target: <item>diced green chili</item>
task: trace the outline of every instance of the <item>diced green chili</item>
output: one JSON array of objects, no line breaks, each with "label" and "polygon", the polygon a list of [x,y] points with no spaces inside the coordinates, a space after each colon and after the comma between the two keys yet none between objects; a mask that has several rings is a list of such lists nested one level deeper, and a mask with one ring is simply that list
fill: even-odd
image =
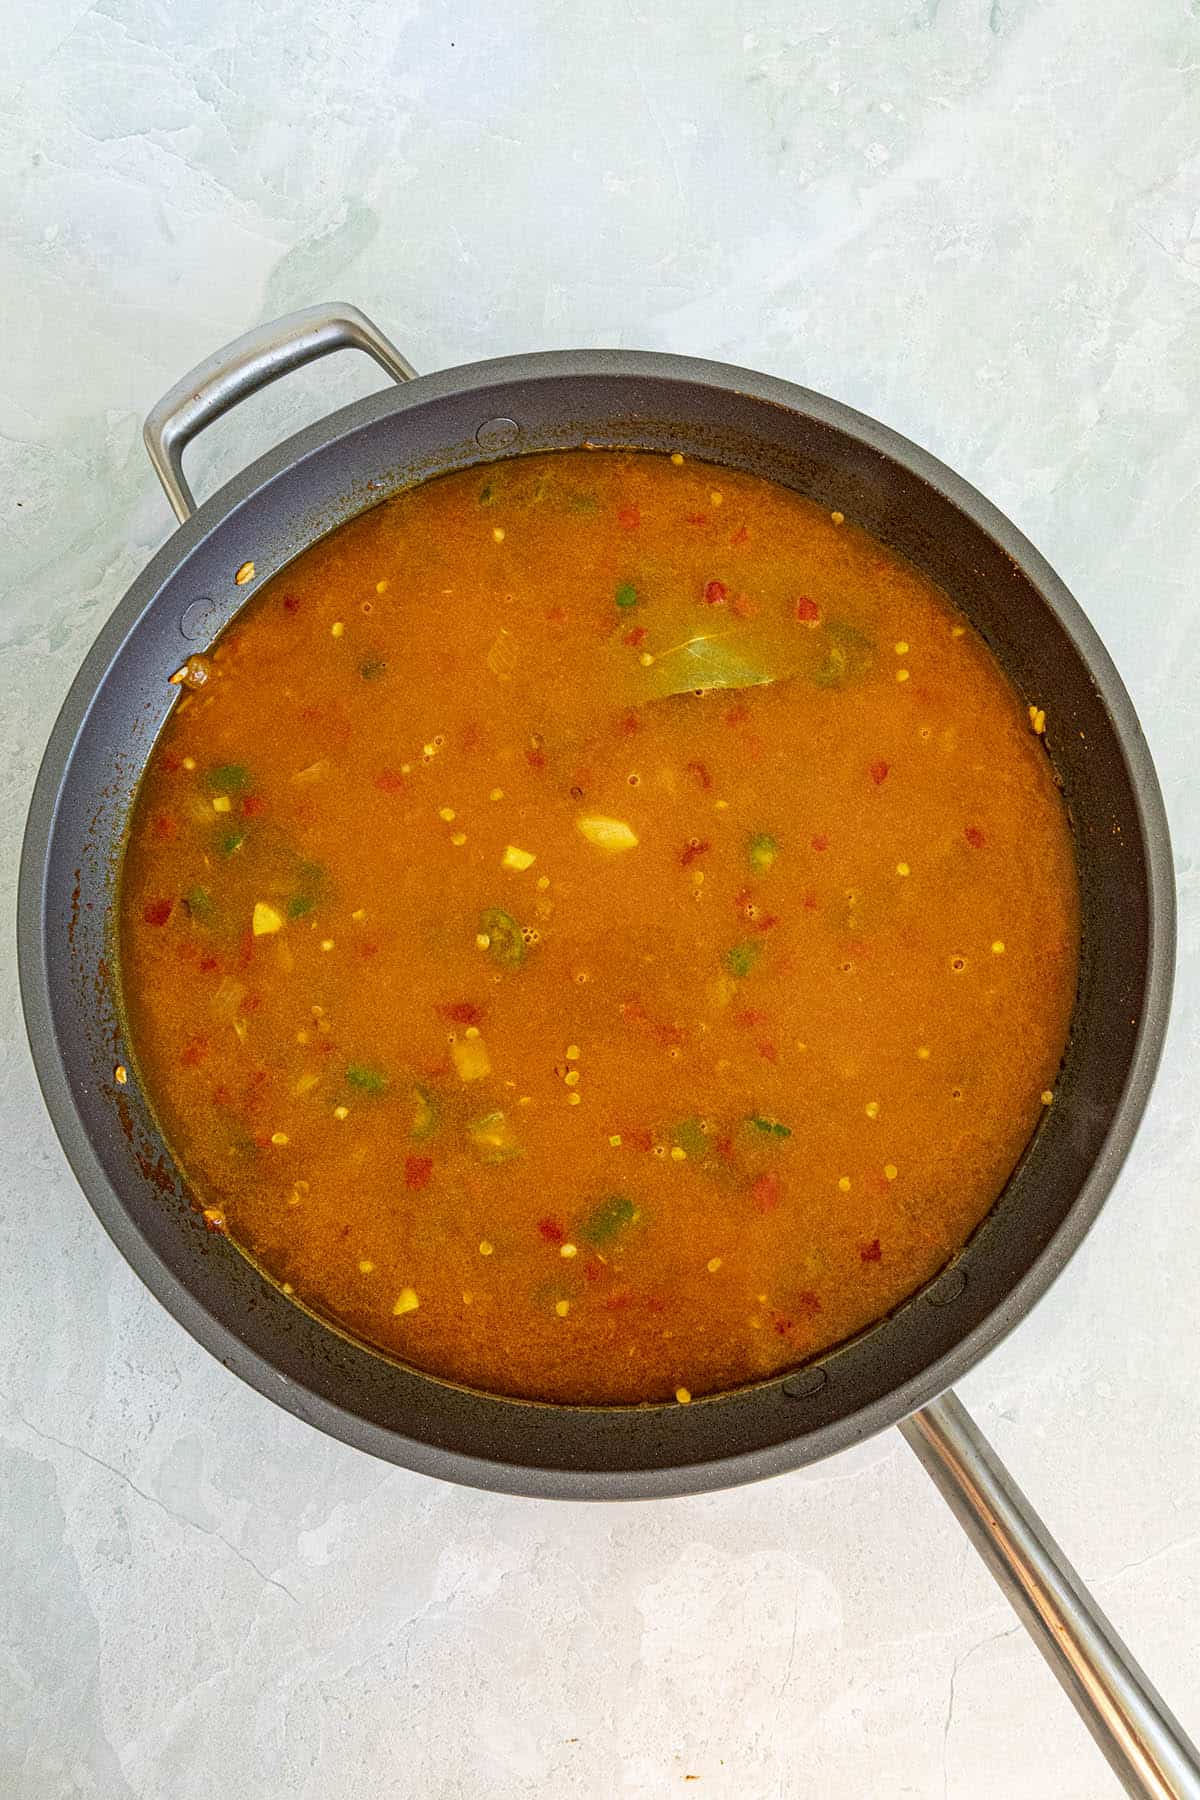
[{"label": "diced green chili", "polygon": [[504,1111],[495,1110],[467,1124],[467,1134],[483,1162],[494,1165],[510,1161],[521,1155],[521,1148]]},{"label": "diced green chili", "polygon": [[190,917],[202,924],[211,924],[216,914],[211,894],[208,889],[202,886],[195,886],[184,897],[184,906]]},{"label": "diced green chili", "polygon": [[227,763],[213,766],[206,772],[205,781],[210,790],[218,794],[244,791],[251,784],[247,766],[237,763]]},{"label": "diced green chili", "polygon": [[480,507],[493,505],[498,497],[493,483],[487,482],[481,488],[479,494],[479,503]]},{"label": "diced green chili", "polygon": [[588,1216],[579,1235],[591,1245],[600,1246],[608,1243],[633,1222],[636,1216],[636,1210],[631,1199],[622,1194],[614,1194],[599,1203]]},{"label": "diced green chili", "polygon": [[346,1067],[346,1082],[357,1092],[368,1095],[380,1095],[386,1090],[387,1080],[384,1074],[370,1065],[353,1064]]},{"label": "diced green chili", "polygon": [[219,832],[217,840],[218,848],[222,854],[228,856],[239,850],[245,840],[246,832],[239,826],[231,826]]},{"label": "diced green chili", "polygon": [[623,581],[617,585],[615,592],[615,603],[618,608],[623,610],[635,607],[638,601],[638,593],[635,585],[629,581]]},{"label": "diced green chili", "polygon": [[421,1142],[433,1135],[439,1125],[439,1112],[433,1097],[422,1087],[414,1086],[409,1093],[409,1104],[411,1111],[409,1130],[410,1138]]},{"label": "diced green chili", "polygon": [[779,1139],[787,1139],[792,1135],[791,1128],[774,1118],[758,1115],[749,1115],[744,1123],[763,1135]]},{"label": "diced green chili", "polygon": [[598,510],[598,501],[595,495],[576,490],[569,493],[566,500],[566,509],[571,513],[583,515],[594,515]]},{"label": "diced green chili", "polygon": [[773,867],[779,852],[779,846],[774,837],[767,833],[759,832],[750,837],[747,848],[748,861],[752,872],[757,875],[765,875]]},{"label": "diced green chili", "polygon": [[375,680],[381,677],[385,671],[387,666],[385,659],[379,656],[373,656],[366,659],[360,666],[360,674],[363,679],[368,681]]},{"label": "diced green chili", "polygon": [[480,933],[488,938],[487,950],[492,960],[506,967],[518,967],[524,962],[526,955],[526,946],[521,928],[510,914],[500,908],[488,908],[480,916]]},{"label": "diced green chili", "polygon": [[731,947],[725,954],[725,964],[730,974],[738,978],[744,978],[752,972],[762,953],[762,945],[751,941],[743,941]]},{"label": "diced green chili", "polygon": [[670,1141],[672,1145],[683,1150],[689,1159],[699,1160],[708,1155],[711,1147],[710,1140],[700,1120],[696,1118],[688,1118],[676,1125],[670,1132]]},{"label": "diced green chili", "polygon": [[299,919],[305,917],[313,911],[316,905],[316,899],[312,894],[301,893],[292,896],[287,905],[287,914],[290,919]]}]

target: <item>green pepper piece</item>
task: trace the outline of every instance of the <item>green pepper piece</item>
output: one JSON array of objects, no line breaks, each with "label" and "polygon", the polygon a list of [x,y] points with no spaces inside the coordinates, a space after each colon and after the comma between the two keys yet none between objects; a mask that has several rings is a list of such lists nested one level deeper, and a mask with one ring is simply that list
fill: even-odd
[{"label": "green pepper piece", "polygon": [[433,1135],[439,1125],[439,1114],[435,1099],[421,1086],[413,1086],[409,1096],[409,1102],[411,1109],[411,1117],[409,1129],[410,1136],[413,1140],[422,1141]]},{"label": "green pepper piece", "polygon": [[743,978],[749,975],[757,964],[762,953],[762,944],[747,940],[733,946],[727,951],[724,959],[726,967],[731,974],[738,978]]},{"label": "green pepper piece", "polygon": [[247,766],[237,763],[228,763],[213,766],[206,772],[205,783],[211,791],[218,794],[244,791],[249,785],[249,772]]},{"label": "green pepper piece", "polygon": [[638,594],[635,585],[629,581],[622,581],[616,588],[614,597],[616,606],[620,609],[624,610],[636,607],[638,600]]},{"label": "green pepper piece", "polygon": [[386,1090],[387,1080],[384,1074],[369,1065],[353,1064],[346,1067],[346,1082],[357,1092],[368,1095],[380,1095]]},{"label": "green pepper piece", "polygon": [[184,897],[184,906],[190,917],[199,923],[207,925],[213,922],[215,911],[211,894],[208,889],[202,886],[195,886]]},{"label": "green pepper piece", "polygon": [[608,1243],[636,1219],[636,1210],[631,1199],[622,1194],[615,1194],[608,1197],[596,1206],[586,1220],[580,1234],[589,1245],[600,1246]]},{"label": "green pepper piece", "polygon": [[764,875],[769,872],[778,857],[779,847],[775,838],[767,833],[761,832],[753,835],[748,841],[747,852],[750,868],[755,875]]},{"label": "green pepper piece", "polygon": [[244,843],[246,834],[244,830],[236,825],[225,829],[218,834],[218,847],[222,854],[228,856],[234,854]]},{"label": "green pepper piece", "polygon": [[493,961],[507,967],[518,967],[524,962],[526,955],[526,944],[520,927],[510,914],[500,908],[488,908],[480,916],[480,932],[489,938],[488,953]]},{"label": "green pepper piece", "polygon": [[495,1110],[467,1124],[467,1135],[484,1163],[495,1165],[507,1162],[521,1156],[521,1147],[504,1112],[500,1110]]},{"label": "green pepper piece", "polygon": [[745,1121],[747,1125],[763,1135],[780,1139],[787,1139],[792,1135],[791,1128],[774,1118],[758,1115],[749,1115]]},{"label": "green pepper piece", "polygon": [[365,680],[375,680],[381,677],[385,671],[387,666],[385,659],[379,656],[373,656],[366,659],[360,666],[360,675]]},{"label": "green pepper piece", "polygon": [[299,919],[305,917],[314,910],[316,903],[315,897],[308,894],[296,894],[287,903],[287,914],[290,919]]},{"label": "green pepper piece", "polygon": [[689,1118],[681,1122],[673,1128],[670,1134],[670,1140],[673,1146],[681,1148],[689,1159],[700,1160],[708,1155],[711,1147],[709,1138],[700,1120],[695,1118]]}]

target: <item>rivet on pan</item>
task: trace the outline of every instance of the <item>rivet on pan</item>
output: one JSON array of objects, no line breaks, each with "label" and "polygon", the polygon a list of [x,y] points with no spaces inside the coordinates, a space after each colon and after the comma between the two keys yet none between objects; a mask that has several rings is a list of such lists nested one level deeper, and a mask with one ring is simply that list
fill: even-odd
[{"label": "rivet on pan", "polygon": [[476,441],[482,449],[501,449],[511,446],[519,438],[521,428],[515,420],[503,416],[488,420],[481,424],[475,433]]},{"label": "rivet on pan", "polygon": [[940,1307],[949,1304],[960,1297],[967,1285],[967,1277],[965,1271],[958,1265],[947,1270],[928,1290],[925,1297],[929,1304]]},{"label": "rivet on pan", "polygon": [[187,640],[199,642],[207,641],[215,633],[219,621],[217,608],[211,597],[203,596],[190,603],[180,618],[181,635]]},{"label": "rivet on pan", "polygon": [[826,1384],[828,1378],[826,1370],[820,1366],[814,1366],[794,1372],[783,1382],[782,1391],[789,1399],[807,1399],[818,1393]]}]

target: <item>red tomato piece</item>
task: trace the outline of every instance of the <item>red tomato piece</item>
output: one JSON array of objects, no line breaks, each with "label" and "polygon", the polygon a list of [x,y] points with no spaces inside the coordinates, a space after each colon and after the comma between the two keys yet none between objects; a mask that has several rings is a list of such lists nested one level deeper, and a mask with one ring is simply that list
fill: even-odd
[{"label": "red tomato piece", "polygon": [[635,503],[620,507],[617,517],[619,525],[626,530],[634,530],[641,526],[641,516],[640,509]]},{"label": "red tomato piece", "polygon": [[819,606],[812,598],[806,595],[802,595],[795,600],[793,608],[795,618],[800,622],[813,625],[819,622],[821,615]]},{"label": "red tomato piece", "polygon": [[860,1257],[863,1263],[877,1262],[881,1260],[882,1254],[880,1239],[876,1238],[870,1242],[860,1246]]},{"label": "red tomato piece", "polygon": [[707,605],[719,605],[724,604],[728,596],[728,589],[722,581],[713,578],[707,582],[703,590],[703,599]]},{"label": "red tomato piece", "polygon": [[381,791],[391,793],[401,791],[406,785],[405,777],[397,770],[386,768],[377,773],[374,778],[374,786]]},{"label": "red tomato piece", "polygon": [[751,1195],[759,1211],[764,1214],[768,1214],[776,1210],[780,1203],[782,1188],[781,1176],[774,1172],[768,1172],[758,1176],[752,1184]]},{"label": "red tomato piece", "polygon": [[428,1184],[432,1173],[433,1161],[431,1157],[416,1155],[408,1155],[405,1160],[405,1184],[408,1189],[418,1191],[425,1188]]},{"label": "red tomato piece", "polygon": [[244,797],[241,802],[241,812],[245,817],[258,817],[266,811],[266,804],[261,796],[251,794]]},{"label": "red tomato piece", "polygon": [[889,773],[889,764],[881,759],[870,764],[870,776],[875,785],[881,785],[886,779]]},{"label": "red tomato piece", "polygon": [[537,1228],[540,1235],[547,1243],[561,1245],[565,1240],[566,1235],[564,1228],[554,1220],[547,1217],[539,1220]]},{"label": "red tomato piece", "polygon": [[974,848],[982,848],[986,842],[985,835],[981,829],[974,825],[970,825],[965,828],[965,836],[968,843]]},{"label": "red tomato piece", "polygon": [[441,1017],[451,1022],[467,1025],[479,1025],[483,1018],[483,1012],[476,1004],[468,1001],[439,1004],[436,1009]]},{"label": "red tomato piece", "polygon": [[145,923],[154,926],[163,926],[169,918],[173,909],[173,901],[168,898],[161,898],[146,903],[143,909],[142,917]]}]

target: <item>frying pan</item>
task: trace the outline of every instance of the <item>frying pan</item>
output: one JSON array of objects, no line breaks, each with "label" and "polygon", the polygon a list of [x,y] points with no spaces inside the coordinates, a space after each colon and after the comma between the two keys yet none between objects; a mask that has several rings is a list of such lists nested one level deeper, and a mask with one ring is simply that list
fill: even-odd
[{"label": "frying pan", "polygon": [[[227,1367],[309,1423],[371,1453],[446,1479],[522,1494],[601,1499],[678,1495],[748,1481],[813,1462],[897,1423],[983,1554],[1130,1794],[1200,1798],[1198,1755],[949,1389],[1026,1314],[1075,1251],[1112,1187],[1145,1106],[1167,1023],[1174,950],[1174,898],[1169,841],[1159,785],[1129,698],[1103,646],[1061,581],[1011,523],[959,477],[889,429],[825,397],[761,374],[698,359],[629,352],[554,352],[513,357],[421,376],[355,307],[313,307],[251,333],[197,367],[148,416],[146,445],[181,524],[112,614],[80,670],[54,728],[33,792],[20,873],[19,954],[24,1013],[43,1093],[68,1159],[104,1227],[154,1294]],[[208,642],[248,595],[232,574],[251,559],[260,582],[344,519],[431,475],[509,456],[587,444],[673,450],[759,474],[838,509],[915,563],[961,605],[1027,701],[1048,709],[1048,743],[1073,821],[1083,896],[1082,968],[1075,1017],[1055,1102],[990,1215],[951,1264],[882,1323],[787,1376],[681,1406],[590,1408],[520,1402],[469,1391],[395,1364],[329,1327],[282,1295],[225,1238],[207,1233],[135,1080],[114,1086],[114,1066],[127,1061],[114,989],[111,928],[115,867],[132,793],[175,694],[167,679],[187,652]],[[287,440],[197,509],[181,469],[184,446],[208,423],[263,385],[342,346],[368,351],[394,383]]]}]

